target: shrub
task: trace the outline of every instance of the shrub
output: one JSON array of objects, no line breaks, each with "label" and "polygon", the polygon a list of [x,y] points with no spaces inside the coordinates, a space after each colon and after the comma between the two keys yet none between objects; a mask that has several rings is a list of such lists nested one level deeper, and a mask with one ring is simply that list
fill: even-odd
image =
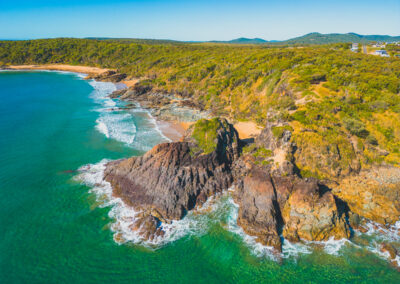
[{"label": "shrub", "polygon": [[279,139],[281,139],[282,138],[284,133],[286,130],[291,131],[293,131],[293,128],[289,125],[283,125],[285,126],[280,126],[272,127],[272,132],[275,137]]},{"label": "shrub", "polygon": [[370,134],[370,135],[367,136],[366,141],[368,143],[372,145],[376,146],[378,145],[378,141],[377,140],[374,136]]},{"label": "shrub", "polygon": [[348,131],[353,135],[355,135],[362,138],[366,138],[369,134],[369,132],[365,127],[365,126],[361,121],[351,118],[345,118],[344,121],[345,126]]}]

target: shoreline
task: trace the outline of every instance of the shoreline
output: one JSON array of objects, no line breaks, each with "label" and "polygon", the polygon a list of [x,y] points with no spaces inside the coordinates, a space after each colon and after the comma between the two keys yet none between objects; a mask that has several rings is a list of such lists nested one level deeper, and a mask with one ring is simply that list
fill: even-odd
[{"label": "shoreline", "polygon": [[157,125],[157,126],[160,130],[164,136],[171,140],[171,142],[176,142],[181,141],[188,127],[185,127],[184,124],[178,121],[169,121],[159,120],[159,119],[155,117]]},{"label": "shoreline", "polygon": [[3,69],[8,70],[37,70],[60,71],[64,71],[78,73],[83,73],[88,75],[91,74],[99,75],[100,74],[108,71],[112,71],[113,69],[85,66],[78,66],[63,64],[45,64],[41,65],[34,64],[30,65],[13,65],[7,66]]},{"label": "shoreline", "polygon": [[[11,65],[4,68],[6,70],[18,70],[23,71],[36,70],[59,71],[63,71],[84,74],[88,76],[93,75],[99,75],[105,72],[112,71],[116,71],[115,69],[103,68],[98,67],[74,65],[62,64],[32,64],[30,65]],[[140,79],[125,79],[116,84],[124,84],[128,88],[134,86]],[[121,88],[116,87],[120,90]]]},{"label": "shoreline", "polygon": [[[6,67],[5,70],[26,71],[34,70],[49,71],[63,71],[81,74],[90,75],[98,75],[108,71],[111,71],[112,69],[84,66],[76,66],[61,64],[46,64],[44,65],[11,65]],[[156,125],[164,136],[171,140],[171,142],[175,142],[180,141],[188,127],[187,124],[176,121],[167,121],[161,120],[156,117],[152,116],[156,121]],[[137,80],[124,80],[120,82],[114,84],[117,90],[125,89],[130,87],[136,84],[139,81]]]},{"label": "shoreline", "polygon": [[[96,67],[61,64],[32,64],[30,65],[11,65],[4,68],[6,70],[36,70],[59,71],[64,71],[88,75],[99,75],[108,71],[115,71],[115,69],[102,68]],[[180,141],[186,131],[194,122],[169,121],[161,120],[156,117],[154,117],[160,130],[163,134],[165,136],[173,142]],[[234,126],[238,132],[240,139],[244,139],[253,138],[260,134],[262,128],[255,123],[250,121],[245,122],[238,122],[234,124]],[[119,90],[129,88],[135,85],[140,79],[133,79],[123,80],[117,83],[114,83],[118,91]]]}]

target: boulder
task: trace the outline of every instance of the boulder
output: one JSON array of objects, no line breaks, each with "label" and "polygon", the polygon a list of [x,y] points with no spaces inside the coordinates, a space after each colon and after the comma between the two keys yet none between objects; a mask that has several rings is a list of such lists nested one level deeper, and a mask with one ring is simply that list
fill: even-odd
[{"label": "boulder", "polygon": [[335,239],[350,238],[350,231],[345,221],[345,216],[338,211],[334,196],[330,191],[322,192],[319,187],[316,179],[303,179],[295,183],[293,191],[283,208],[282,215],[285,224],[283,232],[283,236],[290,241],[306,240],[311,241],[326,241],[333,237]]},{"label": "boulder", "polygon": [[259,169],[253,169],[244,179],[236,191],[235,198],[236,201],[239,205],[239,209],[237,223],[248,235],[256,236],[256,240],[264,245],[271,246],[280,251],[281,247],[280,232],[282,225],[279,206],[277,202],[277,198],[272,179],[267,173],[258,168]]}]

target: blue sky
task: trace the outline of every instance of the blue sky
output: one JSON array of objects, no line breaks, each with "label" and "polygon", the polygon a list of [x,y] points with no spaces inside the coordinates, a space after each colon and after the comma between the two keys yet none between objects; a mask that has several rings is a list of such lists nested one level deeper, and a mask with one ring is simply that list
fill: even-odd
[{"label": "blue sky", "polygon": [[333,33],[355,32],[361,34],[379,34],[400,35],[400,0],[373,1],[369,0],[344,1],[340,0],[301,1],[289,0],[255,0],[239,1],[235,0],[171,1],[139,1],[117,0],[112,1],[96,0],[35,0],[12,1],[0,0],[0,39],[18,39],[60,37],[120,37],[186,40],[227,40],[240,37],[259,37],[269,40],[282,40],[302,35],[310,32]]}]

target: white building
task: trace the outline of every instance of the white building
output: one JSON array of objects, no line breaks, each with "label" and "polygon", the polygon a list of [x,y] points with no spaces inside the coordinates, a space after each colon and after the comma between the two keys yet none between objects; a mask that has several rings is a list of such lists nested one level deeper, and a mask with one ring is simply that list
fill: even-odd
[{"label": "white building", "polygon": [[357,43],[353,43],[352,46],[351,51],[356,52],[358,52],[359,46],[359,44]]},{"label": "white building", "polygon": [[384,57],[389,57],[389,55],[386,50],[376,50],[375,53],[375,55],[378,55]]}]

